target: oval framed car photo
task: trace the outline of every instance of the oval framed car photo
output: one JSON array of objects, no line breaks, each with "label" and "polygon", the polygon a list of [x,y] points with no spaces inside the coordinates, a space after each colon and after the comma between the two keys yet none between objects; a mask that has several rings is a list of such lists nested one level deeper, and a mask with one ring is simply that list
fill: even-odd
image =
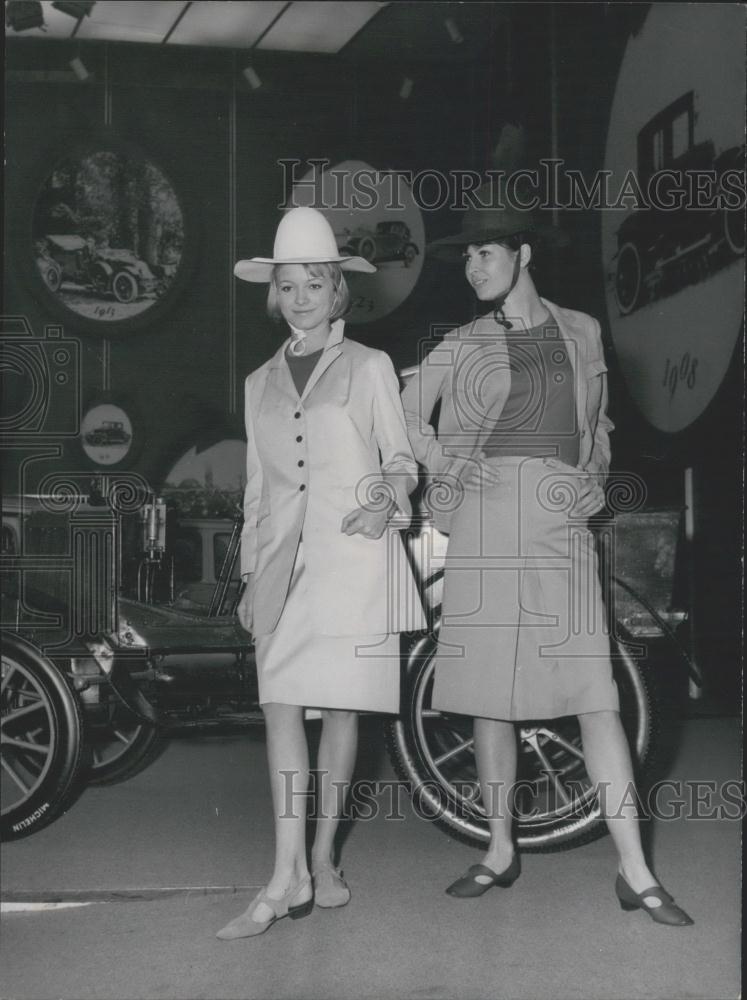
[{"label": "oval framed car photo", "polygon": [[70,148],[51,154],[28,185],[28,194],[12,228],[13,249],[35,296],[60,320],[76,331],[107,336],[135,331],[158,320],[173,304],[184,285],[193,258],[192,211],[188,211],[183,194],[168,168],[155,156],[106,131]]},{"label": "oval framed car photo", "polygon": [[127,467],[135,460],[142,444],[142,430],[137,417],[130,403],[105,393],[90,400],[84,410],[80,426],[79,444],[85,456],[92,465],[101,469]]}]

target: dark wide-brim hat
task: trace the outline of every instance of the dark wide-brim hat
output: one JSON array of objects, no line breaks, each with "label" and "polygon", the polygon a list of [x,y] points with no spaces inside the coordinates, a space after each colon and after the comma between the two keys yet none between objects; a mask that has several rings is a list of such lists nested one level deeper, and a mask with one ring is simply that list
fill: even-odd
[{"label": "dark wide-brim hat", "polygon": [[462,218],[460,231],[429,243],[426,248],[427,253],[436,258],[452,262],[460,261],[465,247],[500,241],[509,237],[524,234],[547,246],[559,247],[568,246],[569,240],[566,233],[546,220],[538,210],[524,207],[532,202],[534,195],[524,187],[516,186],[515,190],[503,183],[491,182],[483,185],[472,193],[473,202],[467,209]]}]

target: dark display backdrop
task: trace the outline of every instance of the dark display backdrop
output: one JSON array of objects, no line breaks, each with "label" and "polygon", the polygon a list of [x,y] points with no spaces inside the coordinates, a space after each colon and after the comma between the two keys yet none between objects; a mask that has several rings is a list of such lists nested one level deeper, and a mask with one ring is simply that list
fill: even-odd
[{"label": "dark display backdrop", "polygon": [[[201,444],[242,433],[242,378],[274,351],[284,334],[265,316],[265,288],[237,281],[231,272],[238,256],[270,255],[281,204],[287,193],[278,160],[294,158],[303,162],[326,157],[332,165],[346,158],[364,159],[377,169],[438,170],[478,167],[477,147],[490,144],[479,113],[488,93],[489,59],[479,73],[472,64],[443,73],[435,66],[418,66],[416,91],[407,103],[398,98],[400,78],[384,66],[358,67],[325,57],[263,57],[255,62],[267,85],[255,94],[244,85],[231,52],[194,50],[158,51],[142,46],[86,45],[85,53],[94,83],[78,84],[54,79],[70,58],[70,45],[19,40],[11,47],[6,104],[8,163],[6,201],[14,209],[6,231],[6,314],[26,316],[36,337],[60,318],[30,280],[24,227],[30,225],[40,184],[49,164],[93,135],[131,143],[167,172],[184,204],[190,239],[189,276],[167,310],[135,331],[92,330],[74,316],[63,317],[65,335],[80,341],[83,403],[105,390],[134,399],[147,425],[136,430],[145,439],[135,466],[157,488],[171,463],[199,437]],[[417,341],[432,321],[454,324],[464,317],[469,298],[458,280],[449,288],[427,262],[413,293],[386,319],[349,330],[356,338],[389,351],[398,366],[415,362]],[[428,233],[437,214],[450,225],[447,207],[425,218]],[[75,467],[77,451],[69,446],[64,459]],[[34,475],[41,476],[49,463],[41,459]]]},{"label": "dark display backdrop", "polygon": [[[29,167],[105,127],[128,139],[170,171],[184,199],[197,243],[190,280],[159,322],[124,336],[91,336],[66,323],[64,333],[80,342],[80,407],[105,392],[131,401],[142,425],[132,468],[158,488],[174,462],[195,443],[202,449],[222,439],[242,437],[242,377],[274,352],[282,334],[264,315],[264,288],[235,280],[230,272],[237,256],[269,254],[284,192],[278,159],[362,160],[379,169],[441,170],[489,168],[501,126],[509,116],[522,116],[527,129],[527,161],[550,155],[553,110],[560,158],[589,177],[602,166],[610,107],[627,39],[646,16],[647,5],[563,5],[554,16],[549,5],[517,5],[511,8],[511,29],[486,40],[482,58],[447,66],[411,61],[405,72],[415,80],[410,100],[399,100],[402,65],[351,63],[339,58],[257,54],[254,62],[266,86],[254,94],[244,83],[234,53],[217,50],[154,50],[148,46],[86,44],[83,51],[94,82],[73,83],[59,76],[78,47],[16,38],[8,48],[6,205],[28,197]],[[741,488],[741,348],[720,392],[697,423],[681,435],[663,435],[648,425],[632,402],[621,378],[607,329],[614,466],[643,474],[653,502],[682,503],[683,468],[693,466],[696,489],[697,620],[710,645],[709,664],[723,686],[733,686],[739,674],[737,657]],[[427,259],[414,292],[398,309],[380,321],[349,329],[352,336],[389,352],[398,367],[417,361],[417,342],[435,324],[443,328],[469,319],[474,303],[458,270]],[[539,269],[541,291],[561,304],[583,309],[606,321],[599,212],[559,213],[572,241],[569,251],[545,258]],[[12,258],[20,251],[11,235],[6,244],[5,314],[27,316],[37,339],[54,319],[28,288]],[[423,214],[428,240],[456,229],[455,216],[445,208]],[[27,488],[61,463],[51,456],[35,462]],[[68,440],[61,460],[72,470],[81,464],[79,444]],[[551,30],[557,39],[553,106]],[[7,462],[11,491],[18,461]]]}]

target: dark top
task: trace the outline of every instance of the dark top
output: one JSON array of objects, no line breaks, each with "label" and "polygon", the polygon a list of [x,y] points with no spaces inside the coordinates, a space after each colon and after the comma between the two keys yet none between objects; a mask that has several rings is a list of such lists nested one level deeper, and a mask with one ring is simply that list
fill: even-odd
[{"label": "dark top", "polygon": [[555,457],[575,467],[579,456],[579,431],[576,414],[573,369],[568,354],[568,346],[561,336],[556,324],[549,322],[527,330],[506,332],[507,360],[511,381],[510,390],[501,414],[483,447],[486,456],[511,456]]},{"label": "dark top", "polygon": [[306,385],[322,353],[323,348],[310,354],[301,356],[291,355],[286,352],[285,357],[299,397],[302,395]]}]

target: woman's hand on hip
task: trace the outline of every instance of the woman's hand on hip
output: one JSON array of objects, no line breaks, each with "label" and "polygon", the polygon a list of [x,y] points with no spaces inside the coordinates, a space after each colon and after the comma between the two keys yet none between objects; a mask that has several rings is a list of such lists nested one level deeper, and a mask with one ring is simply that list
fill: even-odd
[{"label": "woman's hand on hip", "polygon": [[483,459],[472,459],[461,478],[461,482],[466,489],[473,490],[478,490],[499,485],[502,480],[500,469],[490,462]]},{"label": "woman's hand on hip", "polygon": [[378,539],[383,535],[389,516],[389,507],[382,510],[367,510],[359,507],[349,513],[341,521],[341,532],[349,535],[360,534],[369,539]]},{"label": "woman's hand on hip", "polygon": [[250,589],[251,575],[247,579],[243,592],[236,610],[236,613],[240,624],[247,632],[251,631],[251,594]]}]

